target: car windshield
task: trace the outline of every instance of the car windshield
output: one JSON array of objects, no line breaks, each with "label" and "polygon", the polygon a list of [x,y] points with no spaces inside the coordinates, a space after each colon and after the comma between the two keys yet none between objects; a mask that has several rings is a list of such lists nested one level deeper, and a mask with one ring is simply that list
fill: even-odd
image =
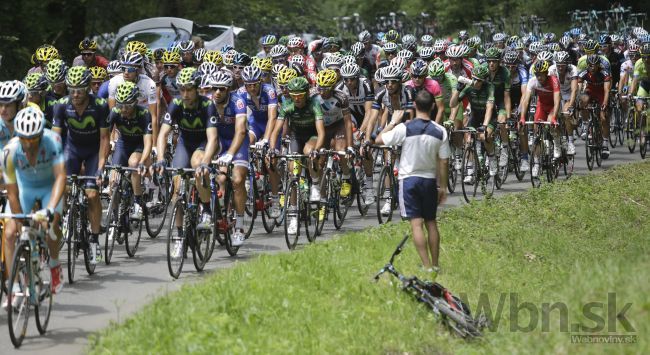
[{"label": "car windshield", "polygon": [[179,38],[172,28],[158,28],[156,29],[149,29],[129,34],[121,38],[118,44],[115,48],[124,48],[127,42],[136,40],[146,43],[148,48],[167,48],[173,41],[186,40],[190,38],[189,32],[178,28],[178,32]]}]

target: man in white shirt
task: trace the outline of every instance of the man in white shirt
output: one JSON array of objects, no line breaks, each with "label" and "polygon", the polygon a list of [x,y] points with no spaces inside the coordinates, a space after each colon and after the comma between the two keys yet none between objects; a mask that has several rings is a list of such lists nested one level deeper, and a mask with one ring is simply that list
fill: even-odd
[{"label": "man in white shirt", "polygon": [[[415,101],[416,115],[414,119],[405,123],[400,123],[404,112],[400,110],[394,112],[391,122],[386,126],[377,139],[377,144],[396,145],[402,145],[399,167],[399,203],[402,217],[409,220],[411,225],[414,243],[421,259],[423,268],[435,278],[439,270],[438,260],[439,252],[439,234],[436,221],[436,212],[437,206],[446,200],[448,160],[450,153],[447,131],[440,125],[431,120],[429,115],[434,103],[434,97],[424,89],[417,94]],[[428,238],[424,237],[424,225],[426,226]]]}]

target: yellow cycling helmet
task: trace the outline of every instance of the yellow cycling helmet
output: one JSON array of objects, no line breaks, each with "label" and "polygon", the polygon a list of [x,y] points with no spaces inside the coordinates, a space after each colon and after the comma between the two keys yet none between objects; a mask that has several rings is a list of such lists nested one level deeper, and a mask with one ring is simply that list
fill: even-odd
[{"label": "yellow cycling helmet", "polygon": [[337,75],[335,71],[330,69],[327,69],[322,71],[318,72],[317,77],[317,85],[323,87],[331,87],[335,85],[337,81]]},{"label": "yellow cycling helmet", "polygon": [[85,39],[80,42],[78,46],[80,51],[95,51],[98,49],[98,45],[96,41],[89,39]]},{"label": "yellow cycling helmet", "polygon": [[181,56],[180,56],[179,52],[173,51],[166,51],[162,56],[161,62],[162,60],[163,64],[180,64],[181,60]]},{"label": "yellow cycling helmet", "polygon": [[550,62],[545,60],[538,60],[534,65],[533,71],[535,74],[538,73],[548,73],[550,65]]},{"label": "yellow cycling helmet", "polygon": [[102,67],[96,66],[92,66],[94,67],[90,67],[91,77],[92,75],[92,81],[105,81],[108,75],[108,73],[106,69]]},{"label": "yellow cycling helmet", "polygon": [[40,62],[44,62],[60,58],[58,51],[54,46],[46,44],[40,47],[36,50],[35,56],[37,61]]},{"label": "yellow cycling helmet", "polygon": [[140,41],[129,41],[126,46],[125,51],[133,52],[137,52],[141,54],[143,56],[145,56],[147,52],[147,47],[145,43]]},{"label": "yellow cycling helmet", "polygon": [[299,76],[296,70],[292,68],[283,68],[278,74],[277,79],[277,83],[280,85],[287,85],[289,81]]},{"label": "yellow cycling helmet", "polygon": [[223,61],[223,60],[222,56],[220,52],[216,50],[210,50],[205,54],[204,58],[204,62],[209,62],[213,63],[217,65],[221,65]]},{"label": "yellow cycling helmet", "polygon": [[262,58],[257,60],[254,65],[255,65],[263,71],[266,72],[271,72],[273,67],[273,64],[272,59],[267,57],[268,58]]}]

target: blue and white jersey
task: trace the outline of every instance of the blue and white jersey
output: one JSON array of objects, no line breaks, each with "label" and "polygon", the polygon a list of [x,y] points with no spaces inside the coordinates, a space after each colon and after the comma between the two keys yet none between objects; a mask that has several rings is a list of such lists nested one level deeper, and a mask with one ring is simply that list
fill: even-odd
[{"label": "blue and white jersey", "polygon": [[268,110],[273,107],[277,107],[278,100],[276,92],[272,84],[261,84],[259,98],[259,106],[256,106],[252,98],[243,85],[237,92],[244,101],[246,105],[249,125],[253,130],[264,132],[268,121]]},{"label": "blue and white jersey", "polygon": [[447,132],[445,128],[433,121],[416,118],[406,123],[402,123],[398,125],[392,130],[381,134],[384,144],[396,146],[401,144],[402,150],[399,165],[399,172],[398,179],[401,180],[408,177],[419,177],[432,179],[436,178],[437,159],[448,159],[450,155],[450,151]]},{"label": "blue and white jersey", "polygon": [[217,128],[219,139],[222,145],[229,146],[235,134],[236,128],[236,117],[239,115],[246,115],[247,111],[245,102],[235,90],[229,94],[228,101],[225,107],[222,115],[220,115],[217,124]]}]

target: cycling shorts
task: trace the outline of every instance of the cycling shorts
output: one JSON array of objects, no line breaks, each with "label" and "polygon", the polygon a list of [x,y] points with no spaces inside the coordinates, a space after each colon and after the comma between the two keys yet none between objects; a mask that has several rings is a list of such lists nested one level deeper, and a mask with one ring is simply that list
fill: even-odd
[{"label": "cycling shorts", "polygon": [[604,89],[597,90],[590,90],[589,87],[586,91],[585,89],[585,94],[589,96],[591,100],[595,100],[598,104],[602,106],[604,102]]},{"label": "cycling shorts", "polygon": [[324,148],[331,149],[330,145],[333,139],[345,139],[345,121],[340,121],[329,126],[325,127],[325,139]]},{"label": "cycling shorts", "polygon": [[[37,200],[41,200],[41,208],[45,208],[48,206],[51,196],[52,186],[47,186],[35,187],[31,186],[28,188],[24,188],[20,190],[19,197],[21,208],[24,213],[29,213],[33,208]],[[62,198],[55,208],[55,212],[62,213]]]},{"label": "cycling shorts", "polygon": [[208,142],[205,140],[201,142],[186,141],[181,137],[179,137],[177,143],[172,162],[172,167],[177,169],[180,168],[191,168],[191,158],[194,152],[198,150],[201,151],[205,151],[205,147]]},{"label": "cycling shorts", "polygon": [[[468,123],[468,127],[478,128],[483,125],[485,117],[485,111],[478,111],[472,110],[470,118]],[[493,111],[492,117],[488,123],[487,127],[494,130],[497,125],[497,116],[496,111]]]},{"label": "cycling shorts", "polygon": [[537,103],[534,119],[535,122],[547,121],[548,116],[553,110],[554,106],[552,105],[546,105],[542,104],[541,100],[538,100]]},{"label": "cycling shorts", "polygon": [[[238,150],[233,157],[232,162],[235,166],[240,166],[248,168],[249,164],[249,147],[250,143],[247,135]],[[231,147],[232,141],[219,138],[220,145],[217,156],[219,157],[223,156]]]},{"label": "cycling shorts", "polygon": [[144,142],[136,143],[128,143],[120,139],[116,142],[114,152],[112,158],[112,164],[123,167],[128,165],[128,161],[130,156],[135,152],[142,153],[144,146]]},{"label": "cycling shorts", "polygon": [[264,135],[266,128],[266,122],[264,123],[260,123],[256,121],[254,121],[250,123],[249,128],[249,132],[253,134],[255,137],[255,141],[258,141],[264,137]]},{"label": "cycling shorts", "polygon": [[[86,176],[98,176],[98,171],[99,152],[92,149],[78,149],[72,144],[66,144],[64,152],[66,172],[68,176],[73,175],[80,175],[82,163],[84,167]],[[96,181],[92,180],[86,180],[85,184],[87,189],[97,189]]]}]

